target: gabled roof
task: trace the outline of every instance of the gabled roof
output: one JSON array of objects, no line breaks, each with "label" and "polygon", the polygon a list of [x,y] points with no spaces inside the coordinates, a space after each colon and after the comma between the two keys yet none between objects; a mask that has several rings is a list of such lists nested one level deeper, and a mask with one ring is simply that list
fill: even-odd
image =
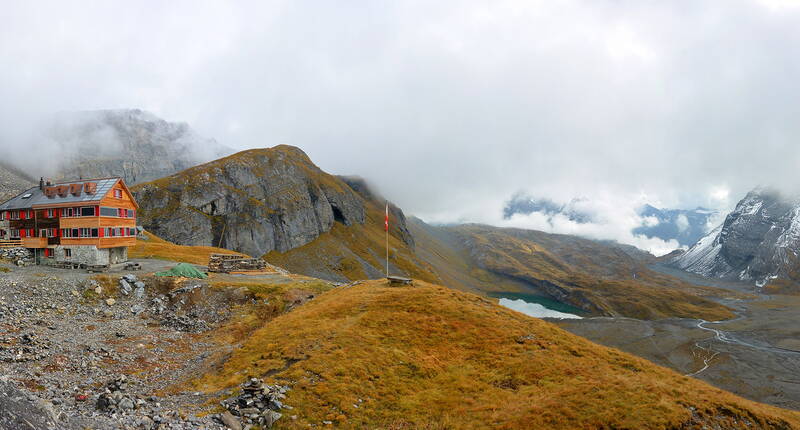
[{"label": "gabled roof", "polygon": [[98,202],[104,198],[121,178],[117,177],[112,178],[92,179],[83,179],[75,181],[67,181],[49,185],[50,186],[81,184],[93,182],[97,184],[95,193],[89,194],[82,191],[78,196],[69,193],[64,197],[57,195],[49,199],[39,187],[34,187],[27,190],[15,197],[1,204],[0,205],[0,210],[5,210],[28,209],[35,207],[43,207],[68,204]]}]

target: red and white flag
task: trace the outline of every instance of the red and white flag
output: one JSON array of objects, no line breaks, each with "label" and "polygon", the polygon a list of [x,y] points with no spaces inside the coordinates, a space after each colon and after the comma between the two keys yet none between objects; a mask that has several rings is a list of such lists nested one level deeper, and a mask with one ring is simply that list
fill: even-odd
[{"label": "red and white flag", "polygon": [[388,233],[389,227],[389,216],[388,205],[388,201],[386,205],[385,218],[385,231],[387,231]]}]

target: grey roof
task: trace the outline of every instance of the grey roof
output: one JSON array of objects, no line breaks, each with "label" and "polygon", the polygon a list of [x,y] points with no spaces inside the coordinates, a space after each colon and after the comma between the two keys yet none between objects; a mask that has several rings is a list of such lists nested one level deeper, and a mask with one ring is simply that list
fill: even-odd
[{"label": "grey roof", "polygon": [[[57,195],[52,198],[48,198],[38,187],[34,187],[27,190],[15,197],[1,204],[0,205],[0,210],[28,209],[40,205],[58,205],[71,203],[94,202],[102,200],[120,178],[116,177],[114,178],[92,179],[64,182],[50,185],[65,185],[92,182],[97,183],[96,193],[88,194],[84,192],[77,196],[69,194],[65,197]],[[29,197],[24,197],[29,194]]]}]

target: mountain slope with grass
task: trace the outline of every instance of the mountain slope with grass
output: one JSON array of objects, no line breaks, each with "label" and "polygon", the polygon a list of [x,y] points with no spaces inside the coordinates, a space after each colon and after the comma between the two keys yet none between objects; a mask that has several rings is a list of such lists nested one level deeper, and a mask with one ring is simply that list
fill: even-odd
[{"label": "mountain slope with grass", "polygon": [[614,349],[599,346],[550,324],[499,306],[478,296],[419,281],[408,287],[390,287],[382,279],[334,289],[254,330],[205,374],[185,388],[225,396],[225,392],[252,376],[292,386],[283,403],[291,406],[295,419],[281,419],[280,428],[297,429],[327,421],[338,427],[398,429],[543,428],[564,429],[587,428],[675,429],[704,428],[800,428],[800,414],[752,402]]},{"label": "mountain slope with grass", "polygon": [[647,268],[650,259],[641,259],[623,247],[572,236],[552,234],[536,231],[477,225],[467,225],[436,227],[415,219],[409,224],[417,242],[417,252],[433,267],[435,274],[446,283],[466,290],[485,293],[509,292],[542,295],[581,309],[590,315],[612,315],[648,319],[671,317],[705,318],[711,320],[725,319],[734,316],[729,309],[703,297],[714,294],[725,296],[734,294],[711,288],[695,286],[671,276],[655,272]]},{"label": "mountain slope with grass", "polygon": [[[385,272],[384,199],[373,192],[361,178],[333,176],[319,169],[301,149],[281,144],[273,148],[248,150],[153,181],[135,186],[133,190],[140,205],[139,217],[142,225],[157,236],[179,245],[220,247],[258,257],[266,255],[267,261],[297,273],[338,281],[382,277]],[[390,268],[393,273],[431,280],[435,280],[428,267],[415,256],[413,238],[406,226],[404,213],[397,207],[390,204]]]}]

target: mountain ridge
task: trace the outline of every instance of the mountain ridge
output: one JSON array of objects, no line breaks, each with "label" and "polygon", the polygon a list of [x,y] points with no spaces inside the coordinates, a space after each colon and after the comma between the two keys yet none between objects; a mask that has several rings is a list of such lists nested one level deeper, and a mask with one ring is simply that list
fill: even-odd
[{"label": "mountain ridge", "polygon": [[726,217],[723,223],[701,239],[687,251],[677,256],[668,263],[673,266],[694,273],[709,277],[714,277],[753,282],[760,287],[775,279],[789,279],[800,251],[800,198],[788,197],[773,189],[767,188],[757,188],[746,195]]}]

